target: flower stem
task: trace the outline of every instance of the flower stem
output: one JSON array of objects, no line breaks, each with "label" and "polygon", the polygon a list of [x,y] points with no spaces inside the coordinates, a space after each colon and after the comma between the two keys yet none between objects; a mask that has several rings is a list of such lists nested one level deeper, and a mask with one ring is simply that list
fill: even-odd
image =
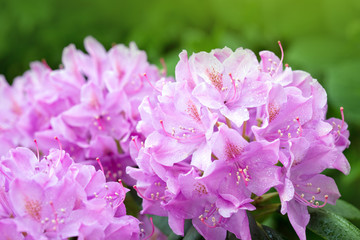
[{"label": "flower stem", "polygon": [[261,195],[263,196],[258,196],[254,198],[253,204],[256,206],[267,201],[268,201],[274,197],[278,196],[278,192],[270,192],[272,193],[268,193]]}]

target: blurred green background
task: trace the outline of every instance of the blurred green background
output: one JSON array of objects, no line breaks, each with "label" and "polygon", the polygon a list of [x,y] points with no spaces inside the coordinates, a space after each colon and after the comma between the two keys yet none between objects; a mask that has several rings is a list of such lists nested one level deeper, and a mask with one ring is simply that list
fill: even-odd
[{"label": "blurred green background", "polygon": [[62,48],[73,42],[78,48],[83,49],[83,39],[90,34],[97,39],[108,49],[115,43],[128,43],[134,40],[139,48],[146,51],[150,62],[160,65],[159,59],[164,58],[167,65],[169,74],[173,75],[180,51],[185,48],[189,53],[227,46],[234,50],[241,46],[252,50],[257,53],[262,50],[267,49],[281,55],[276,41],[281,40],[285,53],[285,61],[294,69],[300,69],[310,72],[314,78],[318,79],[327,91],[329,103],[328,117],[340,117],[339,107],[343,106],[345,110],[345,118],[349,125],[352,145],[345,152],[352,167],[350,175],[346,177],[335,171],[327,172],[336,178],[343,199],[350,202],[360,208],[360,130],[360,47],[360,1],[318,0],[289,1],[281,0],[276,1],[262,0],[235,0],[229,1],[203,0],[193,1],[189,0],[175,1],[162,0],[146,1],[135,0],[131,1],[109,0],[101,1],[81,0],[43,1],[39,0],[25,1],[16,0],[12,1],[0,0],[0,73],[5,75],[8,81],[12,82],[13,78],[27,70],[31,61],[45,59],[51,67],[57,68],[61,61]]}]

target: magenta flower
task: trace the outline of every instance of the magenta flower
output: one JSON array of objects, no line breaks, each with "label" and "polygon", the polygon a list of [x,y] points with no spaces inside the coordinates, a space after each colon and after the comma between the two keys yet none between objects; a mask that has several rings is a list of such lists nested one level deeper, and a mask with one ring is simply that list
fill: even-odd
[{"label": "magenta flower", "polygon": [[[186,50],[180,53],[174,79],[166,77],[166,70],[162,72],[155,66],[148,63],[146,53],[132,43],[127,47],[121,44],[113,46],[108,50],[92,37],[87,37],[84,42],[86,54],[70,45],[64,49],[60,68],[53,70],[44,61],[31,63],[29,70],[15,80],[11,87],[0,75],[0,156],[0,232],[7,232],[3,237],[15,239],[61,239],[75,237],[82,239],[133,239],[166,238],[144,214],[150,214],[167,217],[169,225],[175,234],[184,235],[184,221],[190,220],[197,231],[206,239],[225,239],[228,231],[241,239],[251,239],[248,212],[262,206],[264,198],[278,194],[281,202],[281,213],[286,214],[300,239],[306,239],[305,230],[310,218],[308,208],[319,208],[334,203],[341,196],[333,179],[323,174],[325,169],[336,169],[348,175],[350,166],[342,152],[349,146],[349,133],[342,108],[340,108],[342,119],[326,119],[327,97],[324,88],[306,72],[295,70],[283,63],[284,55],[280,41],[281,58],[268,51],[260,52],[260,62],[251,50],[239,48],[234,51],[228,48],[196,53],[188,57]],[[142,201],[141,221],[126,214],[124,199],[128,190],[121,184],[133,185]],[[34,149],[38,150],[36,155],[26,146]],[[35,138],[40,142],[40,152],[36,143]]]},{"label": "magenta flower", "polygon": [[280,196],[283,214],[287,213],[291,223],[300,238],[305,240],[305,228],[309,221],[308,207],[320,208],[328,203],[333,204],[340,195],[333,179],[320,173],[327,168],[335,168],[347,174],[351,168],[341,152],[349,145],[347,126],[344,122],[336,119],[326,120],[326,93],[319,83],[307,73],[300,71],[293,71],[287,64],[283,70],[283,55],[280,60],[273,53],[266,51],[260,52],[261,62],[257,61],[256,57],[250,50],[238,49],[234,52],[227,48],[214,50],[209,53],[202,52],[193,54],[189,59],[185,50],[180,55],[180,60],[176,68],[176,83],[166,83],[161,89],[161,95],[156,99],[145,98],[139,108],[141,119],[137,127],[138,131],[144,132],[146,139],[133,138],[133,156],[139,168],[127,168],[128,173],[137,181],[136,187],[139,196],[143,198],[143,213],[150,213],[168,217],[170,226],[176,234],[184,235],[184,219],[191,219],[195,228],[207,239],[224,239],[228,230],[241,239],[251,239],[246,211],[254,210],[257,203],[253,203],[252,195],[261,196],[272,188],[276,189]]},{"label": "magenta flower", "polygon": [[[220,49],[207,53],[203,52],[192,55],[188,61],[186,52],[180,53],[180,61],[176,69],[176,75],[179,81],[186,81],[189,86],[193,91],[192,94],[205,106],[213,110],[217,110],[225,117],[232,121],[237,127],[241,126],[243,122],[249,119],[249,114],[247,108],[255,107],[263,105],[269,90],[269,85],[261,81],[260,77],[259,64],[254,54],[250,50],[238,49],[234,52],[227,48]],[[246,93],[251,97],[245,97],[242,93]],[[179,72],[187,72],[185,76]]]},{"label": "magenta flower", "polygon": [[90,232],[97,230],[103,232],[99,239],[107,239],[111,237],[123,237],[127,239],[138,239],[139,233],[139,222],[134,218],[126,215],[125,208],[123,203],[127,190],[119,182],[106,182],[103,172],[95,171],[94,167],[80,164],[75,164],[68,154],[60,150],[52,149],[49,154],[40,160],[27,148],[17,148],[10,151],[8,155],[2,158],[0,163],[1,195],[0,201],[1,211],[1,226],[8,225],[12,229],[16,232],[21,232],[31,239],[53,239],[85,236]]}]

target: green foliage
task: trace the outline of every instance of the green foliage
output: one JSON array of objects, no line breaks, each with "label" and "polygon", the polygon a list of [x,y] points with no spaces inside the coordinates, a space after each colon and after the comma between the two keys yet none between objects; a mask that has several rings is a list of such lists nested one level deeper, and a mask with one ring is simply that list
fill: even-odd
[{"label": "green foliage", "polygon": [[[329,110],[328,117],[340,117],[339,107],[344,106],[346,120],[349,124],[351,145],[345,153],[352,167],[350,175],[345,177],[337,173],[333,175],[336,179],[343,198],[360,208],[360,192],[356,191],[360,178],[360,118],[360,89],[358,69],[360,65],[360,1],[356,0],[341,1],[335,0],[321,0],[317,1],[307,0],[292,2],[281,0],[274,1],[262,0],[227,0],[223,1],[211,0],[201,0],[195,1],[187,0],[171,2],[165,0],[149,1],[141,0],[127,1],[109,0],[105,1],[85,0],[73,1],[69,0],[55,1],[34,0],[30,1],[15,1],[0,0],[0,73],[4,74],[9,82],[26,71],[31,61],[46,59],[51,67],[57,68],[61,61],[62,48],[73,42],[78,48],[83,49],[83,41],[86,36],[91,35],[98,39],[107,49],[115,42],[127,44],[132,40],[142,49],[146,51],[150,62],[159,65],[159,59],[164,57],[168,70],[168,74],[173,75],[178,56],[183,48],[190,53],[227,46],[234,49],[241,46],[257,52],[267,49],[281,55],[276,41],[281,39],[285,52],[285,61],[294,69],[302,69],[309,72],[322,83],[327,91],[329,100]],[[357,220],[351,213],[356,211],[340,200],[336,207],[326,207],[326,211],[311,213],[319,217],[330,216],[332,220],[337,219],[333,213],[351,220]],[[282,229],[282,226],[274,224],[275,230]],[[268,227],[262,227],[265,235]],[[276,218],[274,222],[279,222],[282,218]],[[353,222],[359,227],[359,221]],[[316,239],[316,234],[309,232]],[[135,206],[132,214],[136,214]]]},{"label": "green foliage", "polygon": [[251,234],[252,239],[256,239],[273,240],[283,240],[285,239],[283,236],[273,229],[267,226],[261,224],[256,221],[255,220],[252,215],[253,214],[248,213],[249,222]]},{"label": "green foliage", "polygon": [[351,204],[343,200],[339,199],[338,201],[337,199],[336,205],[332,205],[328,204],[323,208],[326,210],[332,212],[340,216],[349,220],[360,220],[360,210]]},{"label": "green foliage", "polygon": [[310,214],[311,216],[310,221],[307,227],[312,231],[325,239],[329,240],[352,239],[360,239],[360,230],[344,218],[330,211],[323,209],[309,209]]},{"label": "green foliage", "polygon": [[359,69],[360,63],[360,58],[349,61],[342,61],[328,71],[327,74],[328,75],[326,85],[328,92],[329,100],[333,103],[341,103],[346,110],[347,114],[346,116],[348,121],[357,123],[360,122],[360,116],[359,105],[360,101],[359,97],[360,89],[360,80],[359,75],[353,73]]}]

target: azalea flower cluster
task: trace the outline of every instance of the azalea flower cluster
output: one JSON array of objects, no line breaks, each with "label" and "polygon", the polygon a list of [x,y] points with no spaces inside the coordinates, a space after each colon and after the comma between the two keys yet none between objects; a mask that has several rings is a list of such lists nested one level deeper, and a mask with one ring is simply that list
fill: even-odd
[{"label": "azalea flower cluster", "polygon": [[283,65],[283,52],[280,60],[273,52],[260,51],[260,62],[252,51],[240,48],[233,51],[228,48],[196,53],[188,57],[186,50],[181,53],[175,72],[175,80],[147,62],[146,54],[131,43],[129,49],[123,45],[115,45],[108,51],[92,37],[85,38],[86,54],[71,45],[64,49],[61,68],[52,70],[45,61],[32,63],[29,71],[14,80],[11,86],[0,76],[0,186],[0,231],[7,229],[8,238],[21,239],[62,239],[76,236],[80,238],[115,239],[165,238],[143,214],[140,221],[126,214],[124,201],[127,190],[122,184],[132,185],[142,199],[142,213],[168,217],[168,223],[175,234],[184,235],[184,221],[191,218],[194,227],[205,239],[225,239],[228,231],[245,240],[251,238],[247,213],[256,209],[256,201],[269,191],[278,193],[281,203],[281,213],[286,214],[300,239],[306,239],[305,230],[310,218],[307,207],[320,208],[328,204],[335,204],[340,194],[333,179],[321,173],[326,169],[336,169],[348,175],[351,167],[342,152],[349,146],[349,134],[342,107],[340,111],[343,119],[326,119],[327,95],[321,85],[306,72],[291,69],[287,64]]},{"label": "azalea flower cluster", "polygon": [[90,165],[75,163],[71,157],[63,150],[51,149],[48,155],[39,160],[29,148],[20,147],[9,151],[7,155],[2,157],[0,161],[0,230],[3,239],[65,239],[76,236],[80,239],[140,239],[139,219],[126,215],[125,206],[123,202],[127,191],[120,182],[106,182],[104,173]]},{"label": "azalea flower cluster", "polygon": [[139,108],[141,119],[136,129],[147,136],[143,143],[134,136],[133,144],[138,151],[132,154],[139,167],[128,167],[127,171],[137,182],[134,187],[143,201],[143,213],[167,216],[170,227],[178,235],[184,235],[184,219],[190,219],[199,233],[207,239],[225,239],[228,230],[241,239],[251,239],[248,222],[247,211],[255,210],[252,196],[261,196],[273,188],[278,192],[281,202],[281,213],[286,214],[300,239],[306,239],[305,230],[310,218],[307,207],[319,208],[329,203],[333,205],[340,195],[334,180],[322,174],[325,169],[337,169],[348,175],[350,169],[349,163],[342,152],[349,145],[347,128],[341,107],[342,119],[326,119],[327,103],[327,95],[321,85],[306,72],[293,70],[287,64],[283,67],[283,53],[280,60],[274,53],[267,51],[260,52],[260,62],[252,51],[240,48],[233,51],[227,47],[206,52],[195,53],[188,58],[187,52],[183,50],[176,68],[176,81],[164,85],[157,99],[145,98]]},{"label": "azalea flower cluster", "polygon": [[[117,180],[130,184],[135,181],[125,174],[125,167],[136,165],[130,157],[129,136],[145,137],[135,128],[140,118],[138,107],[145,95],[155,97],[155,86],[161,87],[164,82],[171,79],[164,77],[165,72],[160,72],[158,68],[148,63],[145,52],[139,51],[133,42],[128,48],[123,45],[115,45],[108,51],[92,37],[86,37],[85,44],[86,53],[76,49],[73,44],[63,50],[62,64],[59,69],[52,70],[45,61],[31,63],[31,69],[22,76],[16,78],[11,86],[6,81],[4,77],[0,75],[0,154],[2,158],[0,168],[0,222],[0,228],[9,234],[8,238],[21,239],[60,239],[76,236],[80,239],[91,237],[98,239],[143,239],[152,236],[163,237],[145,216],[139,216],[140,221],[127,215],[123,202],[127,191]],[[60,142],[63,150],[55,150]],[[32,152],[38,151],[37,160]],[[94,166],[102,170],[96,172]],[[34,144],[34,139],[41,144]],[[12,149],[19,146],[23,148]]]},{"label": "azalea flower cluster", "polygon": [[56,135],[60,140],[64,148],[76,162],[82,162],[88,160],[96,165],[95,158],[99,157],[102,162],[107,179],[115,181],[121,178],[126,183],[131,183],[131,179],[127,178],[125,172],[125,167],[134,164],[130,157],[129,142],[129,136],[137,135],[141,138],[142,134],[136,131],[135,127],[140,119],[138,107],[144,96],[155,96],[153,86],[168,80],[156,67],[148,63],[145,52],[138,50],[135,44],[131,43],[129,48],[121,44],[115,45],[108,51],[92,37],[86,37],[85,42],[85,48],[88,54],[76,49],[73,44],[64,49],[60,69],[52,70],[45,61],[31,63],[31,69],[22,76],[15,78],[12,87],[8,85],[4,78],[0,76],[0,100],[2,104],[0,110],[0,154],[5,154],[10,148],[20,146],[34,148],[33,139],[38,139],[40,151],[46,153],[51,148],[57,147],[57,142],[53,140]]}]

